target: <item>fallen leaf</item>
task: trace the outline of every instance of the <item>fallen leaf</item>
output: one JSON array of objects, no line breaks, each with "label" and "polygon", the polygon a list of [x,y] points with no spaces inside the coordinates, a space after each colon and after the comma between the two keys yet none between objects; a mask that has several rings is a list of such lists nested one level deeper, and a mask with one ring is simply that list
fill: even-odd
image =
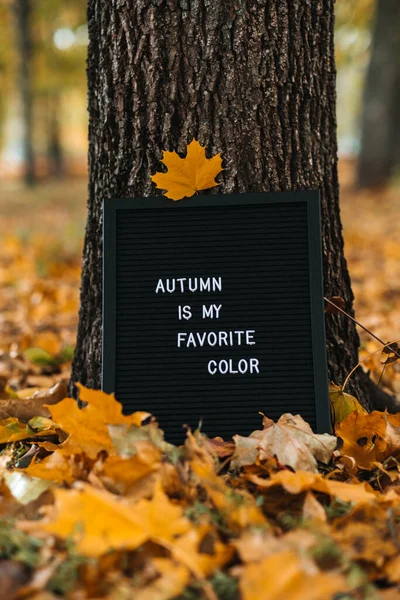
[{"label": "fallen leaf", "polygon": [[254,475],[250,475],[246,478],[261,489],[267,489],[276,486],[282,487],[291,494],[298,494],[312,490],[318,492],[326,494],[332,497],[336,497],[345,502],[351,502],[355,505],[362,505],[377,501],[379,495],[366,483],[347,483],[324,478],[319,473],[299,472],[293,473],[289,471],[281,471],[271,475],[269,479],[264,479]]},{"label": "fallen leaf", "polygon": [[376,411],[366,414],[356,411],[352,413],[337,427],[336,432],[338,436],[342,441],[340,449],[340,454],[345,457],[347,456],[353,458],[357,466],[361,468],[370,469],[377,463],[382,463],[390,456],[396,457],[400,452],[400,421],[398,416]]},{"label": "fallen leaf", "polygon": [[264,429],[252,433],[247,440],[241,436],[235,436],[234,440],[238,447],[238,452],[234,454],[233,463],[236,467],[251,464],[256,455],[254,450],[258,448],[258,458],[262,461],[274,456],[281,465],[288,466],[295,470],[302,470],[317,473],[318,469],[317,461],[328,463],[337,444],[336,438],[328,434],[314,434],[310,426],[298,415],[283,414],[276,424],[270,419],[264,418]]},{"label": "fallen leaf", "polygon": [[185,588],[188,584],[191,578],[191,573],[184,565],[177,563],[170,559],[166,558],[155,558],[151,561],[160,575],[152,582],[141,589],[135,589],[133,596],[137,600],[168,600],[177,597]]},{"label": "fallen leaf", "polygon": [[178,535],[185,533],[190,529],[191,523],[184,515],[182,507],[172,503],[160,488],[156,488],[152,500],[140,500],[137,504],[132,504],[105,491],[97,489],[87,484],[82,484],[81,489],[66,490],[59,488],[54,490],[55,504],[47,510],[47,519],[40,521],[23,522],[20,526],[31,533],[46,532],[65,540],[71,537],[76,540],[76,548],[79,553],[92,557],[98,557],[111,550],[126,549],[136,549],[149,539],[157,543],[170,545]]},{"label": "fallen leaf", "polygon": [[355,411],[357,411],[363,414],[369,414],[361,405],[355,397],[342,391],[342,388],[330,382],[329,387],[330,410],[331,416],[331,421],[334,431],[338,425],[350,414]]},{"label": "fallen leaf", "polygon": [[59,483],[72,483],[75,479],[74,471],[72,467],[69,458],[56,450],[51,454],[42,460],[33,462],[23,471],[29,476]]},{"label": "fallen leaf", "polygon": [[175,541],[171,547],[171,551],[176,560],[186,565],[196,576],[201,578],[209,576],[228,562],[232,558],[233,552],[233,548],[224,544],[216,537],[212,528],[210,525],[204,525],[197,528],[192,527],[189,531]]},{"label": "fallen leaf", "polygon": [[3,476],[8,488],[15,499],[21,504],[25,505],[35,500],[44,492],[55,485],[53,481],[45,481],[41,479],[29,476],[22,472],[13,470],[15,471],[4,472]]},{"label": "fallen leaf", "polygon": [[151,177],[157,188],[167,190],[164,195],[173,200],[180,200],[185,197],[191,197],[198,191],[210,188],[218,185],[214,178],[222,171],[222,161],[221,154],[216,155],[210,159],[206,159],[205,149],[197,140],[193,140],[187,147],[187,154],[185,158],[182,158],[175,152],[164,151],[161,162],[169,168],[167,173],[158,172]]},{"label": "fallen leaf", "polygon": [[327,519],[326,513],[321,503],[317,500],[312,492],[308,491],[305,498],[303,507],[303,511],[302,515],[305,520],[310,520],[312,521],[326,523]]},{"label": "fallen leaf", "polygon": [[35,438],[36,437],[43,437],[56,434],[56,431],[53,427],[53,422],[50,427],[46,421],[41,430],[38,420],[33,421],[35,427],[31,428],[29,423],[27,424],[22,422],[15,418],[9,418],[0,422],[0,444]]},{"label": "fallen leaf", "polygon": [[258,563],[252,563],[244,567],[240,580],[240,589],[243,600],[292,600],[326,600],[336,594],[347,590],[346,580],[338,574],[321,573],[309,563],[304,563],[294,552],[285,551],[268,557]]},{"label": "fallen leaf", "polygon": [[[67,386],[63,383],[57,383],[52,388],[40,392],[33,390],[30,396],[26,397],[21,400],[19,396],[15,399],[0,399],[0,419],[5,419],[9,417],[17,418],[23,421],[27,421],[37,416],[49,417],[50,413],[46,405],[51,405],[56,404],[67,397]],[[24,396],[30,390],[24,390]]]}]

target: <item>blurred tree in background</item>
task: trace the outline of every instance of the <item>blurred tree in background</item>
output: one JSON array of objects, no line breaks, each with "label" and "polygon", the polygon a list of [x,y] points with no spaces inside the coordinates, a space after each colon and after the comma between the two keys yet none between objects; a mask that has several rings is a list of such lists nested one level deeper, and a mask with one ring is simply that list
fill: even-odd
[{"label": "blurred tree in background", "polygon": [[[0,140],[4,146],[7,142],[5,126],[10,119],[14,126],[11,138],[20,135],[18,149],[16,139],[7,140],[12,148],[19,152],[25,165],[25,182],[31,183],[36,175],[62,175],[64,171],[64,155],[61,128],[68,105],[64,101],[67,95],[73,91],[80,95],[80,104],[86,106],[86,85],[85,68],[87,37],[85,1],[77,0],[7,0],[0,5],[0,75],[3,94],[0,109],[0,129],[2,133]],[[21,124],[19,128],[13,124],[17,121]]]},{"label": "blurred tree in background", "polygon": [[400,166],[400,141],[398,132],[400,125],[399,109],[400,99],[400,0],[377,0],[375,21],[373,33],[371,59],[369,65],[364,94],[361,134],[361,148],[358,166],[358,183],[360,187],[373,187],[386,184],[396,168]]},{"label": "blurred tree in background", "polygon": [[17,71],[18,73],[18,85],[20,93],[20,99],[22,107],[23,131],[22,147],[24,171],[24,180],[27,185],[32,185],[35,181],[35,164],[33,146],[33,106],[32,71],[33,49],[32,29],[33,23],[32,0],[15,0],[14,4],[17,47],[19,58]]}]

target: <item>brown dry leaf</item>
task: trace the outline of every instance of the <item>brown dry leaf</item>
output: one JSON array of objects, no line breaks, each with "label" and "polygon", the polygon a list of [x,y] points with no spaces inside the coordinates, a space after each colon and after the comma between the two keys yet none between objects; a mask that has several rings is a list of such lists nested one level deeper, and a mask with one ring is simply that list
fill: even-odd
[{"label": "brown dry leaf", "polygon": [[395,342],[391,342],[393,343],[389,343],[383,348],[382,353],[387,354],[388,358],[380,364],[382,364],[387,365],[396,362],[400,357],[400,347],[399,343]]},{"label": "brown dry leaf", "polygon": [[55,504],[47,509],[47,519],[40,521],[23,522],[20,526],[27,531],[34,533],[46,532],[64,540],[71,538],[75,539],[77,552],[90,557],[98,557],[111,550],[126,549],[136,549],[149,539],[157,543],[170,545],[174,541],[175,537],[188,531],[192,525],[184,515],[182,507],[172,503],[158,486],[151,500],[141,500],[136,504],[132,504],[105,491],[97,489],[87,484],[82,484],[81,488],[68,490],[59,488],[54,490]]},{"label": "brown dry leaf", "polygon": [[301,560],[294,552],[284,551],[268,557],[258,563],[252,563],[244,567],[240,580],[240,589],[243,600],[328,600],[336,594],[347,590],[346,580],[338,574],[320,573],[313,564]]},{"label": "brown dry leaf", "polygon": [[299,415],[283,414],[276,424],[265,417],[263,423],[265,427],[262,431],[255,431],[249,436],[250,440],[247,440],[241,436],[235,436],[234,439],[239,449],[233,458],[233,464],[237,467],[251,464],[251,460],[255,457],[255,440],[257,441],[258,457],[261,461],[274,456],[281,465],[289,466],[293,469],[318,473],[318,467],[317,460],[325,463],[329,462],[337,444],[336,438],[328,434],[314,434],[310,426]]},{"label": "brown dry leaf", "polygon": [[158,172],[151,177],[157,188],[167,190],[164,195],[173,200],[180,200],[185,197],[191,197],[198,191],[207,189],[218,185],[214,178],[222,171],[222,161],[221,154],[217,154],[210,159],[206,159],[205,149],[197,140],[193,140],[187,147],[187,154],[185,158],[182,158],[175,152],[164,151],[161,162],[169,168],[167,173]]},{"label": "brown dry leaf", "polygon": [[330,382],[329,387],[329,394],[331,418],[331,422],[334,429],[350,414],[355,411],[357,411],[363,414],[369,414],[361,405],[355,397],[342,391],[342,388]]},{"label": "brown dry leaf", "polygon": [[[31,394],[27,397],[21,398],[18,393],[17,399],[0,399],[0,419],[5,419],[8,417],[13,417],[27,421],[38,416],[49,417],[50,413],[46,405],[51,405],[56,404],[68,396],[67,389],[65,383],[57,383],[52,388],[38,392],[33,389]],[[29,387],[22,392],[24,396],[29,393]]]},{"label": "brown dry leaf", "polygon": [[305,498],[303,507],[303,511],[302,515],[305,520],[312,520],[318,522],[326,523],[327,519],[326,513],[321,503],[317,500],[312,492],[308,491]]},{"label": "brown dry leaf", "polygon": [[325,307],[324,309],[326,314],[338,314],[342,311],[339,309],[344,309],[345,305],[345,302],[343,298],[338,296],[334,296],[325,300]]}]

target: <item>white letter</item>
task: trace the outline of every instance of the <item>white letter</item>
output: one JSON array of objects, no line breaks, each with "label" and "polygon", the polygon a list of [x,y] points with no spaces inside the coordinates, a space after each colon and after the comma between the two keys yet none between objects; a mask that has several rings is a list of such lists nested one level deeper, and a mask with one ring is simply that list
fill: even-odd
[{"label": "white letter", "polygon": [[158,293],[160,289],[164,294],[165,292],[164,286],[162,280],[162,279],[159,279],[157,284],[155,292]]},{"label": "white letter", "polygon": [[218,277],[218,278],[213,277],[213,291],[222,291],[222,277]]},{"label": "white letter", "polygon": [[243,359],[240,359],[238,364],[238,368],[241,374],[245,374],[246,373],[248,369],[248,365],[247,360]]},{"label": "white letter", "polygon": [[188,339],[187,342],[187,347],[191,346],[192,344],[195,348],[197,346],[195,340],[193,333],[189,333]]},{"label": "white letter", "polygon": [[183,311],[183,318],[186,320],[188,320],[192,318],[191,306],[189,305],[185,305],[183,308],[182,313]]},{"label": "white letter", "polygon": [[225,360],[221,360],[218,365],[219,369],[219,372],[222,374],[227,374],[229,366],[227,361]]},{"label": "white letter", "polygon": [[184,287],[183,282],[186,281],[186,278],[178,278],[176,281],[180,282],[180,287],[182,294],[184,291]]},{"label": "white letter", "polygon": [[[218,338],[216,333],[214,332],[209,332],[207,336],[207,340],[209,345],[211,346],[215,346],[217,344]],[[212,338],[213,342],[212,344],[211,340]]]},{"label": "white letter", "polygon": [[206,305],[203,305],[202,308],[202,317],[203,319],[208,318],[213,318],[213,310],[212,306],[214,305],[210,305],[208,308]]},{"label": "white letter", "polygon": [[176,287],[175,280],[176,279],[172,279],[172,284],[171,286],[169,285],[170,281],[168,278],[166,281],[166,286],[167,292],[171,293],[175,292]]},{"label": "white letter", "polygon": [[187,333],[183,333],[178,333],[177,336],[177,347],[181,348],[181,342],[185,340],[183,339],[185,338],[181,339],[181,336],[187,336]]},{"label": "white letter", "polygon": [[258,367],[259,363],[258,359],[254,358],[251,358],[250,361],[250,373],[253,373],[253,368],[254,370],[254,372],[258,373],[260,372]]},{"label": "white letter", "polygon": [[219,317],[219,313],[222,307],[222,304],[218,305],[220,306],[213,305],[216,315],[215,313],[215,318],[218,319]]},{"label": "white letter", "polygon": [[219,344],[217,345],[221,346],[225,344],[227,347],[228,345],[228,335],[226,331],[219,331]]},{"label": "white letter", "polygon": [[[210,360],[208,364],[208,372],[212,375],[214,375],[216,372],[216,366],[217,364],[215,360]],[[211,366],[213,363],[213,367]]]},{"label": "white letter", "polygon": [[255,332],[255,330],[246,330],[246,344],[249,345],[253,345],[257,342],[253,341],[252,342],[254,336],[253,335]]},{"label": "white letter", "polygon": [[194,278],[194,284],[192,284],[192,278],[189,278],[188,282],[189,286],[189,291],[191,292],[195,292],[197,291],[198,283],[197,278]]},{"label": "white letter", "polygon": [[205,280],[202,278],[200,278],[200,291],[211,291],[210,280],[210,278],[205,279]]}]

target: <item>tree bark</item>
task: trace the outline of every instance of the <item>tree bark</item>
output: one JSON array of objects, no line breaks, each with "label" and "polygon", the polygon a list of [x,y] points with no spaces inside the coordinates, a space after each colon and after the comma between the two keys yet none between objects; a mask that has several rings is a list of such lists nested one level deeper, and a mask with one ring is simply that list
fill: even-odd
[{"label": "tree bark", "polygon": [[[90,387],[99,388],[101,375],[102,199],[109,197],[149,196],[158,193],[149,178],[159,167],[163,149],[185,152],[186,144],[196,137],[212,153],[222,152],[224,159],[223,183],[213,193],[280,191],[320,189],[322,198],[325,295],[344,297],[346,311],[352,312],[353,296],[344,254],[339,207],[335,103],[334,24],[334,0],[241,0],[218,2],[207,0],[89,0],[89,32],[90,38],[88,68],[90,124],[89,131],[89,160],[90,176],[87,229],[84,249],[80,319],[72,382],[79,381]],[[359,339],[353,323],[342,315],[328,315],[327,320],[327,342],[330,378],[340,385],[357,362]],[[364,403],[368,402],[362,377],[356,374],[349,387]]]},{"label": "tree bark", "polygon": [[35,172],[33,142],[33,98],[31,74],[32,48],[31,28],[30,25],[32,9],[31,0],[14,0],[14,6],[16,18],[16,26],[18,42],[20,63],[19,68],[19,85],[21,100],[24,131],[23,134],[23,147],[24,181],[29,187],[35,183]]},{"label": "tree bark", "polygon": [[361,148],[358,167],[357,181],[360,188],[375,187],[385,185],[391,176],[395,167],[399,165],[400,155],[400,147],[396,125],[399,121],[400,77],[400,2],[396,0],[378,0],[373,35],[371,60],[368,69],[364,93],[363,110],[361,129]]}]

